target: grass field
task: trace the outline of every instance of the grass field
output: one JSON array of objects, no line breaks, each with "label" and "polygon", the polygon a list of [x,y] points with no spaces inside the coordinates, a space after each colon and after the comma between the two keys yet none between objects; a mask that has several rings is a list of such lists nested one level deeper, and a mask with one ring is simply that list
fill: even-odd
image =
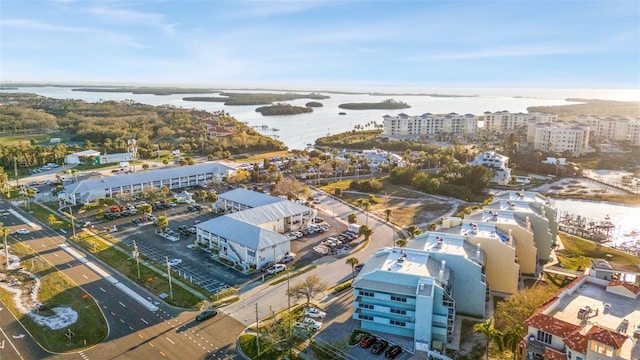
[{"label": "grass field", "polygon": [[[58,306],[68,306],[78,313],[78,321],[70,326],[75,335],[70,340],[66,335],[67,328],[55,330],[39,325],[30,317],[21,313],[14,304],[12,294],[0,287],[0,297],[4,303],[45,349],[54,352],[70,352],[89,347],[101,342],[107,336],[107,324],[97,304],[91,298],[83,299],[84,291],[32,250],[20,243],[10,243],[10,249],[21,258],[24,268],[39,277],[41,284],[38,294],[38,300],[49,309]],[[40,315],[46,316],[48,311],[40,311]]]},{"label": "grass field", "polygon": [[25,134],[23,135],[12,135],[0,136],[0,142],[4,145],[18,145],[21,143],[30,144],[31,140],[33,140],[38,144],[50,144],[50,138],[59,136],[52,134]]},{"label": "grass field", "polygon": [[567,234],[559,233],[560,237],[565,249],[556,251],[558,259],[563,267],[575,270],[580,268],[583,269],[590,266],[590,259],[603,259],[623,265],[629,265],[632,271],[637,271],[637,266],[640,265],[640,258],[634,256],[630,254],[607,247],[601,245],[595,242]]}]

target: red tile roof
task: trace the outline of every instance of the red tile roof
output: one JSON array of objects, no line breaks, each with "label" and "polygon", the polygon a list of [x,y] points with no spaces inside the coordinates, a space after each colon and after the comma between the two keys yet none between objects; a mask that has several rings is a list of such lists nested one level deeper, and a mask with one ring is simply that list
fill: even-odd
[{"label": "red tile roof", "polygon": [[588,338],[580,333],[580,330],[576,330],[563,339],[564,342],[567,347],[572,350],[584,354],[586,354],[588,342]]},{"label": "red tile roof", "polygon": [[611,280],[607,286],[607,287],[616,286],[622,286],[636,295],[640,294],[640,286],[618,280]]},{"label": "red tile roof", "polygon": [[602,327],[595,325],[588,331],[586,335],[588,339],[596,341],[603,344],[611,346],[617,349],[620,349],[628,338],[628,337],[624,335]]},{"label": "red tile roof", "polygon": [[567,358],[567,354],[565,353],[560,352],[549,347],[546,347],[545,350],[544,355],[544,359],[547,360],[566,360]]},{"label": "red tile roof", "polygon": [[545,314],[539,313],[535,314],[525,321],[527,325],[538,329],[548,333],[554,335],[564,338],[572,332],[580,328],[579,326],[572,324]]}]

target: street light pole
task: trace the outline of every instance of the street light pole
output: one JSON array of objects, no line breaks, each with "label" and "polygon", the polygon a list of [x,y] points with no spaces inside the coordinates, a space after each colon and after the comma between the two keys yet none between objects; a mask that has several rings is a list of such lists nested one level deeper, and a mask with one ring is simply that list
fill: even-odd
[{"label": "street light pole", "polygon": [[291,306],[290,297],[291,299],[290,292],[290,276],[289,269],[287,269],[287,286],[288,308],[288,321],[289,339],[288,343],[289,349],[289,359],[293,358],[292,357],[292,339],[291,318]]},{"label": "street light pole", "polygon": [[72,207],[69,207],[69,212],[71,220],[72,233],[74,241],[76,238],[76,231],[75,227],[74,218],[72,211]]},{"label": "street light pole", "polygon": [[8,233],[8,229],[5,225],[2,229],[3,237],[3,243],[5,252],[5,256],[6,266],[7,268],[9,265],[9,258],[7,242]]},{"label": "street light pole", "polygon": [[168,256],[166,256],[166,265],[169,282],[170,297],[173,301],[172,283],[172,280],[170,271],[170,267],[169,263]]},{"label": "street light pole", "polygon": [[137,245],[135,240],[133,241],[134,247],[134,255],[136,260],[137,268],[137,272],[138,278],[140,281],[141,276],[140,271],[139,257],[139,253]]}]

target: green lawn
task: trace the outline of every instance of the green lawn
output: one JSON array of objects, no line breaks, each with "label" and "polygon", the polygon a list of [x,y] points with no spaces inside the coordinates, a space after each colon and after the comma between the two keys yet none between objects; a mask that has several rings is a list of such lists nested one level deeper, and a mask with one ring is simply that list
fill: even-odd
[{"label": "green lawn", "polygon": [[[54,352],[70,352],[89,347],[99,343],[107,336],[107,324],[97,304],[91,298],[83,299],[85,292],[60,272],[53,268],[50,263],[44,260],[27,247],[19,243],[10,243],[11,251],[21,258],[23,267],[39,277],[41,284],[38,294],[38,300],[43,304],[43,308],[50,309],[57,306],[67,306],[78,312],[78,321],[69,327],[75,334],[71,340],[65,335],[67,328],[55,330],[39,325],[30,317],[21,313],[14,304],[12,293],[0,288],[0,298],[12,312],[45,349]],[[43,310],[38,313],[44,316],[54,314],[49,310]]]},{"label": "green lawn", "polygon": [[603,259],[612,262],[618,263],[622,265],[629,265],[637,270],[637,265],[640,265],[640,258],[624,252],[604,246],[592,241],[579,238],[575,236],[563,233],[558,233],[565,248],[566,249],[557,251],[558,259],[563,267],[575,270],[579,268],[583,269],[590,266],[590,259]]},{"label": "green lawn", "polygon": [[57,134],[23,134],[21,135],[17,134],[12,135],[0,136],[0,143],[8,146],[13,145],[17,145],[21,143],[28,144],[33,140],[38,144],[43,144],[54,145],[56,144],[50,144],[50,138],[55,137],[61,137]]}]

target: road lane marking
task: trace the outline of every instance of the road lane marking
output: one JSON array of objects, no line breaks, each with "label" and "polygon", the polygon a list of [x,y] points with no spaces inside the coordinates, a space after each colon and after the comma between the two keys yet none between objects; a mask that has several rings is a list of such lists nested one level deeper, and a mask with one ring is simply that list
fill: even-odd
[{"label": "road lane marking", "polygon": [[129,325],[129,329],[132,331],[134,331],[134,328],[130,326]]},{"label": "road lane marking", "polygon": [[124,320],[120,318],[119,321],[124,324],[126,322]]},{"label": "road lane marking", "polygon": [[164,357],[166,357],[165,353],[161,351],[160,350],[160,354]]},{"label": "road lane marking", "polygon": [[148,325],[149,324],[145,319],[141,318],[139,319],[144,323]]},{"label": "road lane marking", "polygon": [[106,290],[101,287],[98,288],[103,292],[106,293]]},{"label": "road lane marking", "polygon": [[84,274],[81,275],[86,279],[90,279]]},{"label": "road lane marking", "polygon": [[138,334],[138,336],[142,339],[144,339],[144,336],[142,334]]},{"label": "road lane marking", "polygon": [[109,312],[113,315],[111,316],[116,316],[116,315],[113,311]]},{"label": "road lane marking", "polygon": [[2,328],[0,326],[0,331],[7,340],[16,353],[21,359],[22,357],[22,356],[11,340],[9,338]]},{"label": "road lane marking", "polygon": [[171,338],[166,337],[167,340],[171,343],[175,345],[175,342],[170,339]]},{"label": "road lane marking", "polygon": [[54,253],[54,256],[58,257],[60,256],[56,253]]},{"label": "road lane marking", "polygon": [[126,308],[125,304],[124,304],[121,302],[118,303],[121,305],[121,306]]},{"label": "road lane marking", "polygon": [[151,347],[155,347],[155,345],[153,343],[149,342],[149,344]]}]

